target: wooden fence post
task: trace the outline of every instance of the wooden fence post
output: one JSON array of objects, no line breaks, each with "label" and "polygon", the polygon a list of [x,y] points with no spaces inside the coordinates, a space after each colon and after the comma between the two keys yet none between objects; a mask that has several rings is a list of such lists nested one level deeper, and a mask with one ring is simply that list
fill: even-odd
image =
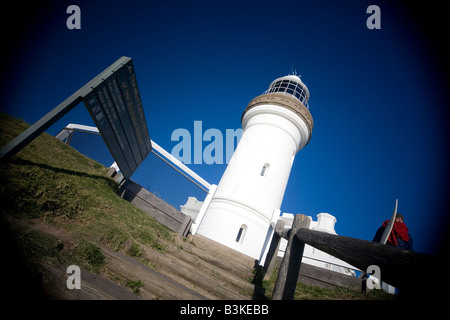
[{"label": "wooden fence post", "polygon": [[311,218],[304,215],[298,214],[294,216],[294,220],[288,238],[288,242],[283,260],[280,267],[275,285],[274,291],[272,297],[273,300],[292,300],[294,297],[295,291],[305,244],[298,239],[296,235],[298,230],[301,228],[309,228],[311,220]]},{"label": "wooden fence post", "polygon": [[281,234],[284,228],[285,223],[284,221],[279,219],[276,224],[275,231],[272,237],[271,243],[267,255],[263,270],[263,279],[266,280],[270,279],[271,276],[273,272],[276,262],[277,258],[277,254],[281,238],[280,234]]}]

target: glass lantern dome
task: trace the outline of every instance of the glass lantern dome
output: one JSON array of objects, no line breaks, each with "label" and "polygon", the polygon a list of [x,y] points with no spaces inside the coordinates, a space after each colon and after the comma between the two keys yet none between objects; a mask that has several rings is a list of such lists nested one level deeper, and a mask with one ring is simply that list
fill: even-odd
[{"label": "glass lantern dome", "polygon": [[301,80],[298,76],[294,75],[288,75],[275,80],[270,84],[269,89],[264,92],[264,94],[275,93],[280,93],[290,95],[294,97],[300,101],[305,107],[309,109],[308,100],[309,102],[309,91],[305,84]]}]

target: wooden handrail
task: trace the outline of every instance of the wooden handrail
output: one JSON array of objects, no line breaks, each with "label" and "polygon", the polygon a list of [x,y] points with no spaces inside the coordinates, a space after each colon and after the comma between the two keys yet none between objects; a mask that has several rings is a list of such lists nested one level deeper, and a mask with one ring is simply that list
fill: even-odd
[{"label": "wooden handrail", "polygon": [[397,287],[402,295],[412,297],[423,295],[435,284],[436,280],[433,273],[433,269],[437,269],[438,259],[432,256],[407,250],[403,250],[387,245],[370,241],[347,237],[309,229],[310,218],[304,215],[296,214],[294,218],[292,229],[288,231],[284,230],[284,222],[278,220],[264,268],[264,272],[270,276],[281,237],[287,237],[288,241],[285,253],[278,272],[272,299],[277,300],[293,300],[305,243],[344,261],[364,271],[373,265],[378,266],[381,272],[381,280]]},{"label": "wooden handrail", "polygon": [[413,281],[417,281],[418,276],[422,276],[426,273],[425,268],[433,263],[433,257],[420,253],[407,250],[403,250],[387,245],[370,241],[330,234],[323,232],[302,228],[296,232],[296,238],[300,241],[316,248],[340,259],[363,270],[367,270],[367,266],[374,265],[380,267],[382,280],[398,288],[408,286],[408,282]]}]

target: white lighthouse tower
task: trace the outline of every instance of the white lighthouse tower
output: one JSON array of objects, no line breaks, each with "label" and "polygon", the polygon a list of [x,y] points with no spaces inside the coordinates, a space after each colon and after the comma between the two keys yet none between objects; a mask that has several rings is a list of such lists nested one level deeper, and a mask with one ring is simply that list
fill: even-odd
[{"label": "white lighthouse tower", "polygon": [[241,120],[244,133],[220,181],[198,229],[198,233],[256,259],[259,259],[273,218],[277,219],[280,213],[280,209],[293,162],[297,152],[307,145],[310,139],[313,126],[313,120],[308,108],[309,90],[297,75],[289,75],[274,80],[265,93],[255,98],[249,103],[242,116]]}]

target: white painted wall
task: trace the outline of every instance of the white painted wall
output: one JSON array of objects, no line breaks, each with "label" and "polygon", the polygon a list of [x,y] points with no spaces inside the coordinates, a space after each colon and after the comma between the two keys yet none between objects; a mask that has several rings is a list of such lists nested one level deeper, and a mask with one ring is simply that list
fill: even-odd
[{"label": "white painted wall", "polygon": [[[296,154],[308,141],[310,133],[306,125],[300,117],[288,109],[274,105],[266,104],[252,108],[244,114],[242,122],[244,131],[241,139],[209,205],[198,231],[202,235],[259,260],[274,211],[280,209],[292,165]],[[235,241],[241,226],[246,226],[246,233],[240,241]],[[265,173],[261,175],[264,166],[266,166]]]}]

